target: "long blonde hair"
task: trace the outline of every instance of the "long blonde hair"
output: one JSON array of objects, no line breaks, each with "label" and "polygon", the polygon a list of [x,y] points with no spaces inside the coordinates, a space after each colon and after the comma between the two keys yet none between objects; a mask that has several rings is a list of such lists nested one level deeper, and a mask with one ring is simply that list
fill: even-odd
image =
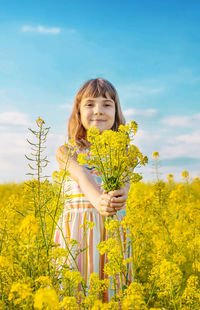
[{"label": "long blonde hair", "polygon": [[118,96],[117,92],[113,85],[108,81],[104,79],[101,78],[91,79],[84,83],[77,93],[74,102],[73,110],[68,123],[68,138],[74,140],[76,145],[80,148],[90,147],[87,139],[87,132],[83,126],[81,122],[80,111],[80,107],[81,101],[85,98],[90,97],[95,98],[101,96],[107,98],[108,94],[115,103],[115,120],[112,130],[117,131],[120,124],[125,124],[125,119],[122,113]]}]

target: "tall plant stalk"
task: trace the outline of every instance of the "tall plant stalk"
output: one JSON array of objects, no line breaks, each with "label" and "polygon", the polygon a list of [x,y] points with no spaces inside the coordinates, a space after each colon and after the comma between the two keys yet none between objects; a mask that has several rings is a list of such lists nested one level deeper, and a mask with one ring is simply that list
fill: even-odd
[{"label": "tall plant stalk", "polygon": [[[42,197],[41,186],[41,178],[47,178],[47,176],[42,176],[42,172],[49,162],[47,159],[47,156],[42,156],[42,153],[46,150],[46,145],[47,135],[51,127],[44,127],[45,121],[39,117],[36,122],[37,128],[36,130],[29,128],[29,131],[36,137],[36,142],[30,141],[28,138],[27,140],[31,147],[32,152],[30,156],[25,155],[29,162],[28,165],[32,172],[26,174],[32,176],[32,178],[38,182],[33,182],[31,185],[34,194],[34,198],[35,218],[39,217],[41,231],[44,244],[46,251],[47,257],[49,256],[48,239],[47,229],[46,224],[46,201],[43,201]],[[48,263],[48,271],[50,270],[49,261]],[[37,240],[38,242],[38,235]]]}]

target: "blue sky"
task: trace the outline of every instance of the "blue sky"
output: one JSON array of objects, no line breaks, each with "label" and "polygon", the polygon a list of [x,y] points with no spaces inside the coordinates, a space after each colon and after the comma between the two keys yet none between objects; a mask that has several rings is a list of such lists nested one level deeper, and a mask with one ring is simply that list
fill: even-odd
[{"label": "blue sky", "polygon": [[[118,91],[122,108],[127,121],[133,119],[139,123],[139,130],[135,142],[150,159],[153,151],[160,151],[160,169],[163,179],[169,173],[173,173],[178,181],[182,171],[187,169],[191,176],[200,176],[200,60],[200,1],[160,1],[156,0],[136,1],[51,1],[9,1],[0,1],[0,139],[1,143],[0,156],[0,182],[25,180],[28,169],[24,154],[30,152],[26,140],[28,136],[28,127],[35,127],[34,123],[38,116],[42,117],[51,128],[47,145],[47,152],[50,162],[48,173],[58,168],[55,158],[55,149],[65,141],[67,123],[74,97],[82,83],[91,78],[102,77],[112,82]],[[143,170],[144,180],[152,179],[153,175],[152,161]]]}]

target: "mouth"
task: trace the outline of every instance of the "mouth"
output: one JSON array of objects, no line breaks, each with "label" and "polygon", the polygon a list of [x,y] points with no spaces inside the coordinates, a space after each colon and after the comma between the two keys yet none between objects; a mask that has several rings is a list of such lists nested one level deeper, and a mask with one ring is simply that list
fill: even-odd
[{"label": "mouth", "polygon": [[99,122],[105,122],[107,120],[95,119],[90,121]]}]

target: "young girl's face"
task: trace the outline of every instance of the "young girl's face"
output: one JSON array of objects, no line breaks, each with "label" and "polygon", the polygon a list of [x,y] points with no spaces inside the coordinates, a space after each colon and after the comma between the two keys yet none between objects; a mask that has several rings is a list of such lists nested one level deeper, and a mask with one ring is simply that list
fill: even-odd
[{"label": "young girl's face", "polygon": [[93,98],[91,97],[85,98],[81,101],[80,106],[80,110],[81,122],[84,128],[87,130],[92,127],[96,127],[102,132],[105,130],[111,129],[114,124],[115,120],[115,102],[108,96],[107,98],[103,97],[99,97]]}]

